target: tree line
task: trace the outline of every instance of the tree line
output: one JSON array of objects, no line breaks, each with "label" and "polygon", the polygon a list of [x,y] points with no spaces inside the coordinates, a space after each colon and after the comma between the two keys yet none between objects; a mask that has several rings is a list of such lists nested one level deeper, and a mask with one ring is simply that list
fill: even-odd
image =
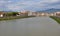
[{"label": "tree line", "polygon": [[3,15],[5,16],[15,16],[19,13],[17,12],[8,12]]}]

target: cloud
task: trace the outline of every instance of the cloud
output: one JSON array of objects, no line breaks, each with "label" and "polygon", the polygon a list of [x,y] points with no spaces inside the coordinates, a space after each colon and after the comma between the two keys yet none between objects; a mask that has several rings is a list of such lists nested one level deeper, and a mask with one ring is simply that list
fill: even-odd
[{"label": "cloud", "polygon": [[[48,8],[46,9],[53,8],[57,8],[60,7],[60,0],[0,0],[0,9],[4,8],[7,9],[14,11],[27,10],[35,10],[35,11],[40,9],[44,9]],[[2,8],[2,6],[3,6],[3,7]],[[57,7],[57,6],[58,6],[59,7]]]}]

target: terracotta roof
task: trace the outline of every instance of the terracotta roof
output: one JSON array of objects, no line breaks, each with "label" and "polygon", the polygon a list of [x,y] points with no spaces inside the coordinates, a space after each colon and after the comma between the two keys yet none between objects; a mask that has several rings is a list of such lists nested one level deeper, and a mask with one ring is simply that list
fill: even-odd
[{"label": "terracotta roof", "polygon": [[4,12],[0,12],[0,16],[2,14],[4,14]]}]

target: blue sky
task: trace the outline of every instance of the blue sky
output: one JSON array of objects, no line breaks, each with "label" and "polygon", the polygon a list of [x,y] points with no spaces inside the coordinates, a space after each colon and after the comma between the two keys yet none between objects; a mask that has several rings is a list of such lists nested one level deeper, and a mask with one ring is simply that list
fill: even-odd
[{"label": "blue sky", "polygon": [[2,10],[7,11],[21,11],[26,10],[37,11],[44,10],[52,8],[55,8],[60,9],[60,0],[0,0],[0,11],[4,11]]}]

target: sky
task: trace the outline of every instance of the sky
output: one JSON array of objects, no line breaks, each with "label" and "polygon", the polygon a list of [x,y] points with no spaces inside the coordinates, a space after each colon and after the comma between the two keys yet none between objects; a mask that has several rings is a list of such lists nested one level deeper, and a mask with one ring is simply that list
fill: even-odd
[{"label": "sky", "polygon": [[0,0],[0,11],[21,11],[25,10],[36,11],[44,10],[52,8],[60,9],[60,0]]}]

